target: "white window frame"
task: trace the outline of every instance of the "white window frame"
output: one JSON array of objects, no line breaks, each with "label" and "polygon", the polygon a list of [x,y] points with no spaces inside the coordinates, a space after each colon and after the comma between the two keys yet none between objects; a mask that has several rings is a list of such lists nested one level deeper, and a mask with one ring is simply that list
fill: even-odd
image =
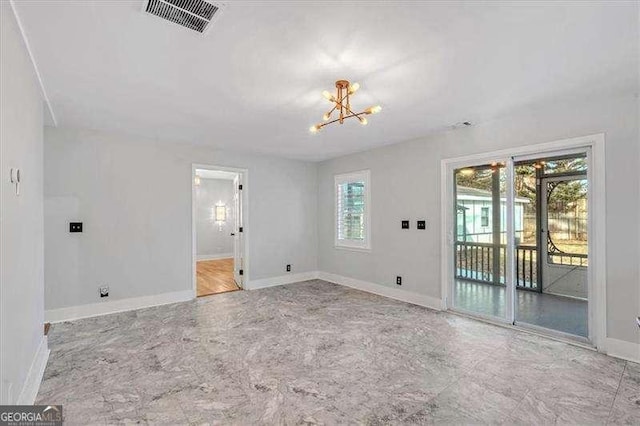
[{"label": "white window frame", "polygon": [[[362,251],[371,251],[371,235],[370,231],[371,217],[371,194],[370,171],[369,169],[342,174],[334,175],[334,244],[335,248]],[[339,239],[338,230],[338,186],[349,182],[364,182],[364,240],[359,240]]]}]

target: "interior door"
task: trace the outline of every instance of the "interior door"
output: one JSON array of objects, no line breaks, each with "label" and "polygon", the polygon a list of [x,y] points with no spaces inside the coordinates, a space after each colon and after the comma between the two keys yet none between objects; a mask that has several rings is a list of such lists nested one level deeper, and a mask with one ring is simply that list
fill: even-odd
[{"label": "interior door", "polygon": [[234,205],[235,217],[234,230],[232,234],[234,238],[234,279],[239,287],[243,288],[244,269],[243,260],[243,236],[244,232],[243,225],[242,198],[242,181],[241,176],[239,173],[234,179]]}]

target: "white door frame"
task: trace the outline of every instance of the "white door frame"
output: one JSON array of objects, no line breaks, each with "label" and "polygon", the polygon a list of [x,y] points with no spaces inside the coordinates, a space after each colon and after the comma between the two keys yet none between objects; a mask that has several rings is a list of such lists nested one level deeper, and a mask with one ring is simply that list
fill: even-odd
[{"label": "white door frame", "polygon": [[192,237],[192,284],[193,298],[197,298],[197,284],[196,261],[197,257],[196,230],[196,186],[195,184],[196,170],[200,169],[216,171],[224,171],[237,173],[241,176],[241,180],[243,187],[241,193],[242,215],[243,213],[242,221],[243,231],[241,247],[243,262],[243,283],[242,287],[246,289],[250,280],[249,276],[250,272],[249,249],[248,251],[250,230],[249,223],[249,210],[248,169],[204,164],[192,163],[191,177],[192,197],[191,219]]},{"label": "white door frame", "polygon": [[[512,200],[514,195],[513,181],[510,177],[513,172],[513,158],[520,160],[527,156],[538,157],[561,151],[587,151],[588,168],[587,175],[589,184],[588,217],[588,249],[589,263],[588,274],[590,343],[600,351],[605,351],[607,317],[606,312],[606,221],[605,160],[605,138],[603,133],[502,150],[454,158],[449,158],[441,160],[441,278],[442,309],[452,309],[454,276],[454,230],[453,209],[455,201],[453,200],[454,170],[458,168],[484,164],[496,161],[507,161],[507,201]],[[507,214],[507,250],[513,250],[513,215]],[[504,323],[514,323],[514,310],[512,305],[507,307],[507,317]],[[514,263],[510,260],[506,277],[513,276]],[[511,302],[516,298],[510,297]]]}]

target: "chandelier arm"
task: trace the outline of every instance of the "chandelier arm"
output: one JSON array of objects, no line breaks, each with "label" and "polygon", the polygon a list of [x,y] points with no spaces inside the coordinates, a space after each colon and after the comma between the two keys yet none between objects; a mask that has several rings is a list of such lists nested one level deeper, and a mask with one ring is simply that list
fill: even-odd
[{"label": "chandelier arm", "polygon": [[[361,112],[356,114],[352,112],[351,115],[344,116],[343,119],[346,119],[355,117],[359,119],[360,121],[360,115],[367,115],[366,112]],[[318,124],[318,128],[321,128],[326,126],[337,122],[341,120],[339,118],[334,119],[334,120]]]},{"label": "chandelier arm", "polygon": [[347,108],[347,111],[351,114],[353,114],[350,116],[354,116],[358,118],[358,120],[362,122],[362,118],[360,118],[360,115],[367,115],[369,114],[365,111],[361,111],[363,112],[357,113],[357,114],[353,112],[350,108]]},{"label": "chandelier arm", "polygon": [[349,113],[351,111],[350,106],[350,98],[349,91],[347,88],[346,93],[346,109]]},{"label": "chandelier arm", "polygon": [[321,123],[317,125],[318,129],[322,128],[330,124],[332,124],[337,122],[341,119],[338,118],[327,122]]},{"label": "chandelier arm", "polygon": [[342,124],[344,119],[344,107],[343,103],[344,99],[343,92],[341,85],[337,89],[338,99],[339,97],[340,109],[340,124]]}]

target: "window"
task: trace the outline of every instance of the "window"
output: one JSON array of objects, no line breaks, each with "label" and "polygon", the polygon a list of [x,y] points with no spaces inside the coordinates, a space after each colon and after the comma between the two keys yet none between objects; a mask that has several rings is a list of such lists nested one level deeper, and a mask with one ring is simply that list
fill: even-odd
[{"label": "window", "polygon": [[370,207],[370,186],[369,181],[370,171],[363,171],[340,175],[335,176],[336,217],[335,236],[335,243],[336,247],[342,247],[360,249],[370,249],[370,238],[369,231],[370,217],[369,213]]},{"label": "window", "polygon": [[489,225],[489,208],[487,207],[482,207],[481,210],[481,226],[484,227],[488,227]]}]

